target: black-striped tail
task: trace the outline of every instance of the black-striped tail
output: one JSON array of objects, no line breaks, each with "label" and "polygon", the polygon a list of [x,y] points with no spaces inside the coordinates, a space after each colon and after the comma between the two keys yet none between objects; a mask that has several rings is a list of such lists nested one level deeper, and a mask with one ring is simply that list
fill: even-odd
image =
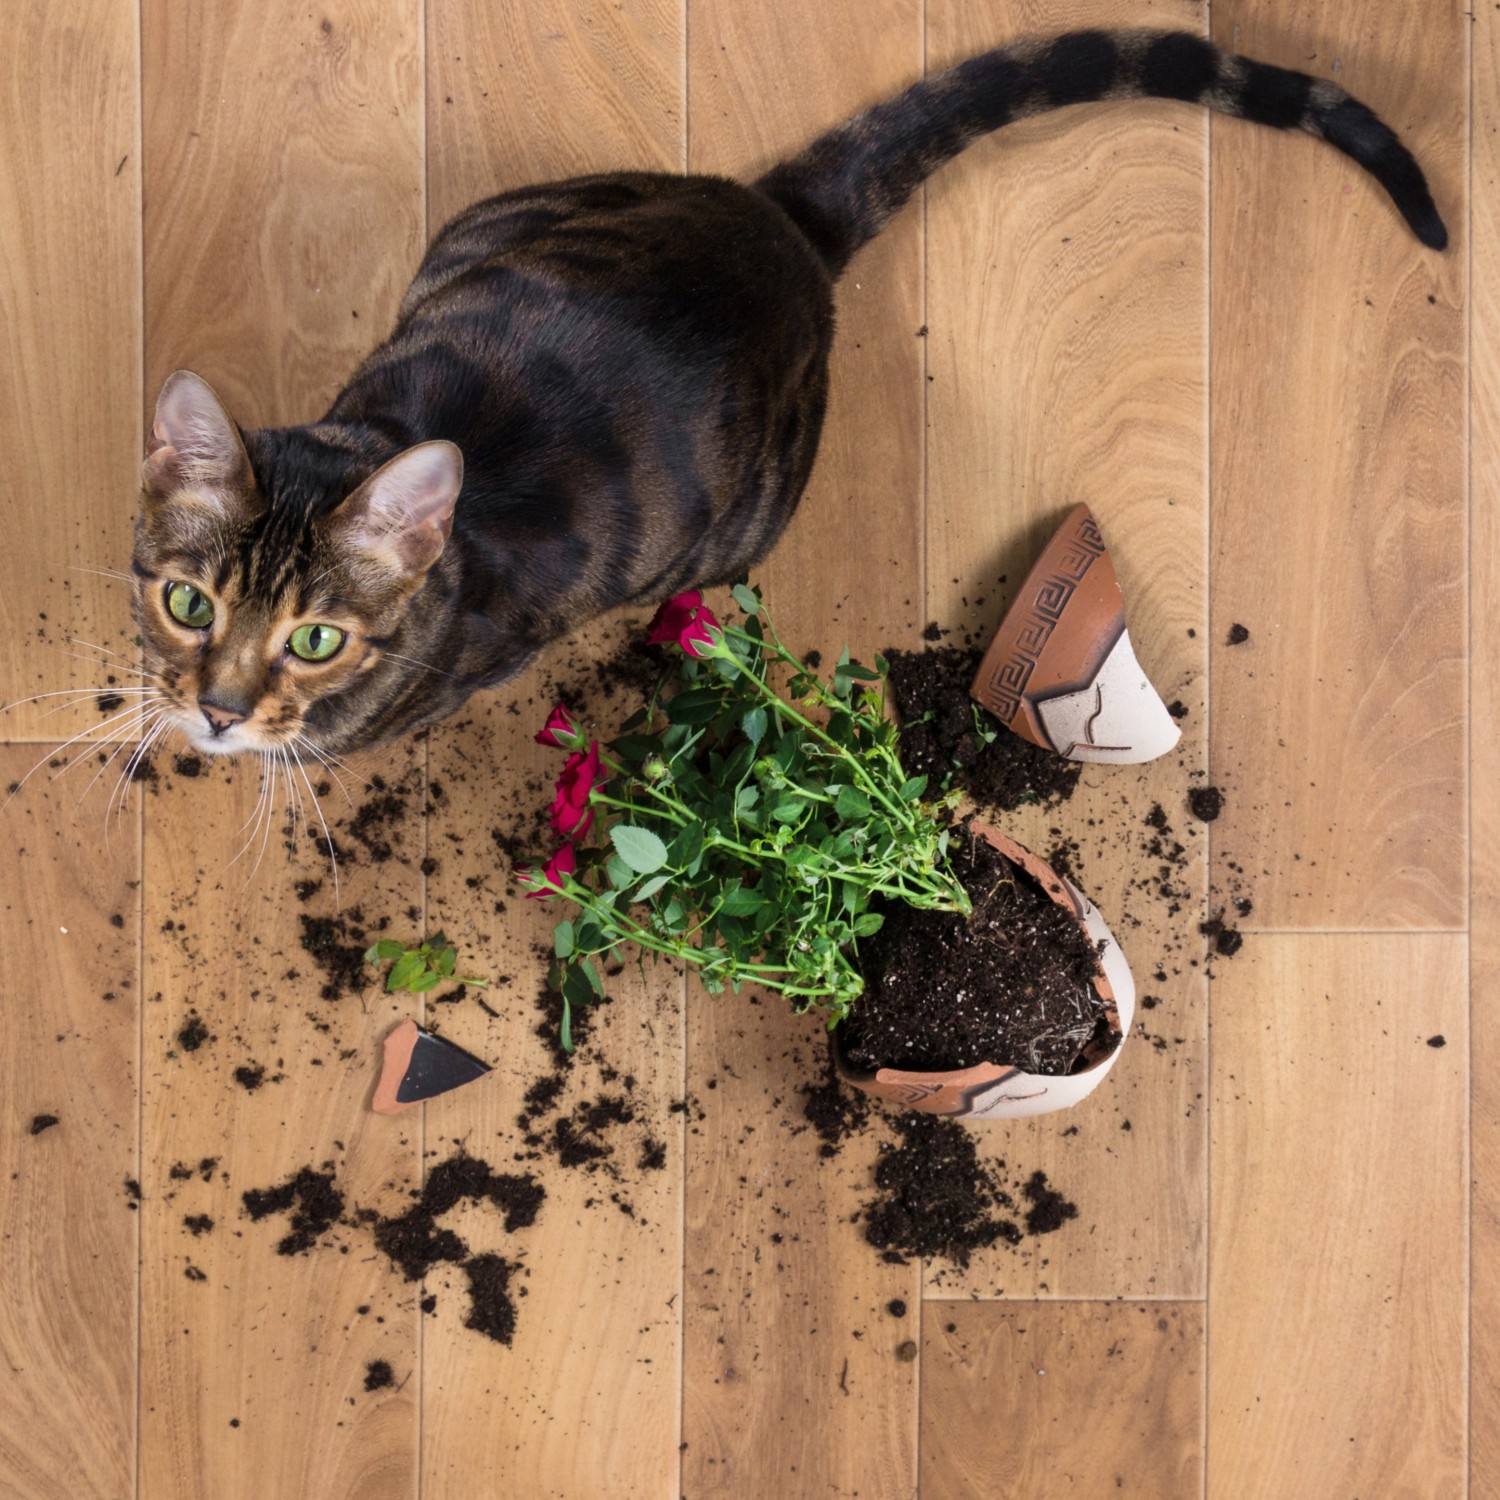
[{"label": "black-striped tail", "polygon": [[875,236],[924,179],[979,138],[1015,120],[1076,103],[1138,96],[1183,100],[1268,126],[1303,129],[1337,147],[1380,181],[1422,244],[1443,250],[1448,236],[1419,165],[1398,138],[1371,110],[1330,83],[1223,51],[1190,33],[1133,30],[1077,32],[1046,39],[1026,39],[970,59],[833,129],[761,179],[757,186],[785,209],[807,235],[835,277],[859,248]]}]

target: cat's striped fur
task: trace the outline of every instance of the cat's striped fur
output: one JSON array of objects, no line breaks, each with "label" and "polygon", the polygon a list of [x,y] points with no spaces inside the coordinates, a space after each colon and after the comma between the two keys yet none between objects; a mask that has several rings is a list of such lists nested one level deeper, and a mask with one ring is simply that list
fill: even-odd
[{"label": "cat's striped fur", "polygon": [[[164,390],[150,444],[135,560],[148,660],[201,748],[225,751],[289,742],[296,732],[338,754],[373,745],[450,714],[475,690],[505,681],[543,644],[603,609],[739,574],[768,551],[794,511],[813,461],[825,405],[835,279],[925,178],[979,137],[1012,121],[1075,102],[1143,96],[1189,101],[1269,126],[1302,128],[1339,148],[1379,179],[1421,242],[1442,249],[1447,237],[1417,163],[1375,114],[1328,83],[1225,53],[1189,33],[1129,31],[1026,40],[971,59],[838,127],[751,186],[716,178],[618,173],[514,191],[469,207],[438,234],[419,269],[390,338],[366,359],[321,422],[241,434],[202,383],[180,374]],[[344,648],[325,665],[289,660],[285,643],[293,625],[316,618],[346,630]],[[182,578],[213,599],[214,625],[194,632],[167,613],[163,590]]]}]

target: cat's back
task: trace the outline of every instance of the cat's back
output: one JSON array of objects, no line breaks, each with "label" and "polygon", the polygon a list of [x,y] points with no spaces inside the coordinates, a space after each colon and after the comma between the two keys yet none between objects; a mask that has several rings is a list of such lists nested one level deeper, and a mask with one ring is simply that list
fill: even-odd
[{"label": "cat's back", "polygon": [[401,305],[397,332],[413,318],[449,304],[460,290],[471,304],[486,293],[546,303],[549,293],[575,303],[595,301],[628,316],[633,311],[646,319],[703,310],[704,320],[717,322],[760,303],[790,302],[803,315],[831,303],[830,279],[809,243],[782,210],[753,188],[722,178],[618,172],[529,187],[479,201],[457,215],[435,236]]}]

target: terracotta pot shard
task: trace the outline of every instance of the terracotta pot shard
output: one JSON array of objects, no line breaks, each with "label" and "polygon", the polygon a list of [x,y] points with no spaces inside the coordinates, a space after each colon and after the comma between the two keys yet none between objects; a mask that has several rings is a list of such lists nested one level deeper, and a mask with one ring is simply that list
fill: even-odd
[{"label": "terracotta pot shard", "polygon": [[1085,504],[1074,506],[1026,578],[983,659],[970,690],[973,698],[1015,733],[1068,759],[1085,762],[1139,763],[1155,759],[1175,746],[1182,733],[1136,660],[1126,624],[1123,594],[1094,516]]},{"label": "terracotta pot shard", "polygon": [[382,1071],[371,1104],[373,1111],[386,1114],[399,1113],[422,1101],[450,1091],[487,1074],[492,1069],[476,1057],[442,1038],[419,1027],[410,1018],[394,1028],[385,1039]]},{"label": "terracotta pot shard", "polygon": [[1106,1019],[1117,1040],[1083,1068],[1065,1075],[1032,1074],[1005,1062],[985,1062],[953,1071],[927,1072],[882,1068],[870,1074],[854,1069],[848,1062],[838,1030],[832,1034],[833,1056],[841,1079],[858,1089],[903,1108],[975,1120],[1019,1118],[1053,1112],[1077,1103],[1098,1087],[1115,1063],[1129,1033],[1135,1006],[1135,984],[1123,953],[1099,912],[1084,894],[1037,856],[999,831],[974,823],[971,828],[1035,878],[1051,898],[1073,914],[1094,944],[1104,944],[1093,985],[1107,1006]]}]

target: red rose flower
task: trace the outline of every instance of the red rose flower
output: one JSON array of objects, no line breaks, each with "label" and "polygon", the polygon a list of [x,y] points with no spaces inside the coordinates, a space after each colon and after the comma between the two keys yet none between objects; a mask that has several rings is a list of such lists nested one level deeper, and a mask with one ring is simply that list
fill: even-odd
[{"label": "red rose flower", "polygon": [[703,603],[700,591],[687,591],[672,598],[661,606],[649,624],[647,638],[648,643],[675,643],[689,656],[700,657],[706,653],[694,647],[714,645],[714,640],[709,630],[719,630],[719,621]]},{"label": "red rose flower", "polygon": [[558,703],[552,710],[543,728],[533,737],[537,743],[558,748],[574,748],[581,738],[580,732],[562,703]]},{"label": "red rose flower", "polygon": [[553,829],[561,836],[575,841],[587,834],[595,815],[588,805],[591,792],[607,778],[601,768],[598,742],[592,742],[587,752],[577,751],[569,756],[556,785],[553,803],[548,812]]},{"label": "red rose flower", "polygon": [[549,897],[562,891],[565,878],[572,875],[576,868],[576,855],[571,843],[564,843],[540,870],[530,866],[517,867],[514,873],[520,882],[531,887],[526,893],[527,900]]}]

